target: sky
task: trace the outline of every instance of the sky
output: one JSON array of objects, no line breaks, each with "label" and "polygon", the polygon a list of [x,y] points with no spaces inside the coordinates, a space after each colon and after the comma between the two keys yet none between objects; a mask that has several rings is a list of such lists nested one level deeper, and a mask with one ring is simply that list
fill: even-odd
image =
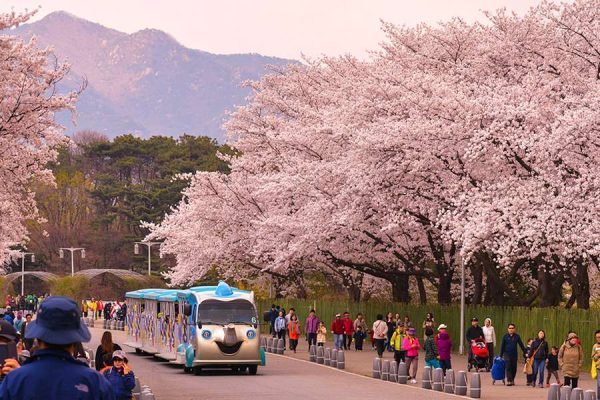
[{"label": "sky", "polygon": [[332,56],[350,53],[361,58],[368,57],[369,50],[375,50],[384,38],[380,28],[380,20],[397,24],[413,26],[421,22],[434,23],[459,16],[468,21],[485,20],[481,10],[492,10],[503,7],[521,14],[541,0],[340,0],[128,0],[0,0],[0,12],[41,8],[34,21],[54,11],[62,10],[111,28],[130,33],[146,28],[155,28],[165,31],[187,47],[221,54],[252,53],[296,59],[302,56],[316,57],[324,54]]}]

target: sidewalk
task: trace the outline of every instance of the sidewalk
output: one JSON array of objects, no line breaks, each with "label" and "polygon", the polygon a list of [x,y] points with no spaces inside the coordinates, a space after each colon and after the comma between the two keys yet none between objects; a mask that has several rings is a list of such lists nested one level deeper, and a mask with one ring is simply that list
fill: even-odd
[{"label": "sidewalk", "polygon": [[[547,395],[548,389],[534,388],[526,386],[526,378],[522,371],[523,363],[519,363],[517,374],[515,381],[515,386],[511,387],[504,386],[501,381],[492,386],[491,374],[486,372],[481,372],[482,392],[481,398],[488,400],[504,400],[508,398],[523,399],[547,400]],[[345,368],[350,372],[371,377],[372,375],[372,363],[377,354],[376,352],[371,350],[371,346],[369,342],[365,342],[364,348],[363,352],[351,350],[345,352]],[[288,350],[285,351],[285,355],[291,357],[305,360],[309,360],[308,348],[306,340],[300,340],[296,354]],[[592,380],[588,371],[580,375],[579,386],[585,390],[596,390],[596,382]],[[466,356],[461,356],[457,354],[452,354],[452,366],[455,371],[462,370],[466,370],[467,363]],[[417,376],[418,381],[417,386],[421,385],[420,379],[424,365],[424,354],[422,351],[419,358],[419,370]],[[384,359],[393,360],[393,353],[387,352],[384,355]],[[329,342],[325,346],[333,349],[333,343]],[[560,374],[562,382],[564,377]]]}]

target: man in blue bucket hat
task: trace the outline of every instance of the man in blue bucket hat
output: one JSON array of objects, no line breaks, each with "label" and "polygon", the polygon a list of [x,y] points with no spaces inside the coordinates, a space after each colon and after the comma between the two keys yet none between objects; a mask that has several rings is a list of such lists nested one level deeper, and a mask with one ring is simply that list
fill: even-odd
[{"label": "man in blue bucket hat", "polygon": [[76,342],[90,342],[91,335],[86,325],[81,323],[81,315],[78,305],[71,299],[60,296],[50,296],[41,303],[36,319],[30,323],[26,332],[26,339],[38,339],[39,347],[25,365],[10,372],[0,385],[0,400],[29,399],[62,400],[66,399],[115,400],[115,395],[108,381],[98,373],[73,357]]}]

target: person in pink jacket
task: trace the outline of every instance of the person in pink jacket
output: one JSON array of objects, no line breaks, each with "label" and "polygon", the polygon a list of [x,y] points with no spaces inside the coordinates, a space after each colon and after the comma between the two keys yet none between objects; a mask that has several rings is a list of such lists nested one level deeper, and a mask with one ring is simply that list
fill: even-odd
[{"label": "person in pink jacket", "polygon": [[415,336],[416,332],[416,328],[410,328],[407,333],[409,335],[403,339],[402,345],[402,349],[406,352],[405,360],[406,358],[407,369],[410,381],[413,384],[417,383],[416,377],[418,368],[418,361],[419,351],[421,347],[420,343],[417,337]]}]

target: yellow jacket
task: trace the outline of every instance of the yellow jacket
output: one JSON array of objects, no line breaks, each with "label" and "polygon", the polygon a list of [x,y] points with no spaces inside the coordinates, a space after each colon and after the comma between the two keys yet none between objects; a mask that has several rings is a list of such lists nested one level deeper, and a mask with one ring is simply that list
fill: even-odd
[{"label": "yellow jacket", "polygon": [[402,349],[402,342],[405,336],[407,336],[403,333],[401,333],[399,329],[396,329],[393,334],[391,339],[390,344],[396,351],[401,351]]}]

